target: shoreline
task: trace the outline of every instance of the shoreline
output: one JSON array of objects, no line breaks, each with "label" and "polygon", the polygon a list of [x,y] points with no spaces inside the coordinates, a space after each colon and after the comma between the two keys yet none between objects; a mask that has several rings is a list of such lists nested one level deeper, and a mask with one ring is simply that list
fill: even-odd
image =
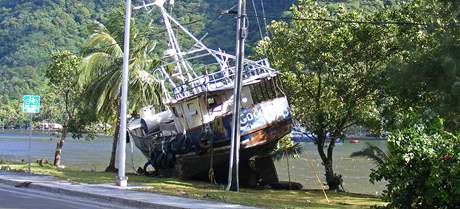
[{"label": "shoreline", "polygon": [[[275,208],[297,208],[320,207],[327,206],[327,207],[360,208],[369,208],[375,205],[382,205],[386,203],[373,195],[349,193],[327,192],[331,203],[327,203],[320,191],[316,190],[298,190],[300,191],[288,190],[254,189],[242,188],[239,193],[225,191],[222,185],[216,185],[204,182],[181,180],[177,179],[150,177],[128,174],[129,179],[128,184],[134,186],[142,186],[141,192],[145,192],[156,193],[203,200],[207,200],[258,207]],[[33,162],[32,170],[34,174],[42,174],[54,176],[58,179],[73,183],[98,184],[113,184],[115,181],[115,174],[104,172],[78,171],[67,169],[57,169],[49,165],[45,165],[41,166]],[[25,171],[27,164],[14,164],[6,162],[0,162],[0,170],[6,170],[8,165],[10,171]],[[342,207],[347,205],[351,207]]]},{"label": "shoreline", "polygon": [[[370,170],[375,166],[372,162],[365,158],[349,158],[350,153],[359,150],[368,142],[385,149],[386,141],[362,141],[358,144],[344,143],[338,144],[334,156],[334,160],[336,172],[341,174],[344,178],[344,188],[350,192],[378,195],[384,190],[384,183],[371,184],[368,179]],[[94,140],[89,141],[84,139],[76,140],[69,137],[64,145],[63,152],[63,164],[68,168],[78,170],[90,170],[101,171],[105,169],[109,160],[113,140],[109,137],[98,137]],[[315,176],[319,175],[322,181],[324,182],[323,168],[314,144],[310,143],[302,143],[304,153],[297,159],[291,160],[291,179],[296,182],[303,184],[305,188],[314,189],[320,189]],[[28,137],[16,138],[2,137],[0,132],[0,159],[20,161],[23,159],[27,160],[28,151],[27,146]],[[57,139],[49,136],[45,136],[32,139],[32,159],[46,159],[51,162],[53,160]],[[132,153],[130,148],[127,149],[127,169],[134,172],[146,162],[145,158],[135,146]],[[280,181],[288,181],[287,169],[285,160],[274,161]]]}]

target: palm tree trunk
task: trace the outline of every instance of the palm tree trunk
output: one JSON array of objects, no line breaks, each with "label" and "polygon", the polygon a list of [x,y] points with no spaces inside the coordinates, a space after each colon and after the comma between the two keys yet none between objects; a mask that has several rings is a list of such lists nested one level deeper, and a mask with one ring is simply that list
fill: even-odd
[{"label": "palm tree trunk", "polygon": [[287,166],[288,177],[289,191],[291,188],[291,178],[290,169],[289,156],[286,156]]},{"label": "palm tree trunk", "polygon": [[65,140],[67,133],[67,125],[64,125],[62,131],[61,137],[59,141],[58,143],[57,141],[55,152],[54,158],[54,162],[53,165],[57,167],[59,167],[61,164],[62,154],[62,150]]},{"label": "palm tree trunk", "polygon": [[120,101],[118,106],[117,113],[117,118],[115,130],[113,137],[113,141],[111,155],[110,161],[108,167],[106,167],[105,171],[108,172],[116,172],[117,170],[117,168],[115,166],[115,162],[116,158],[117,148],[119,137],[120,116],[121,112],[121,108]]},{"label": "palm tree trunk", "polygon": [[117,123],[114,134],[113,139],[111,155],[110,160],[108,167],[106,167],[105,171],[108,172],[116,172],[117,170],[115,166],[116,154],[118,141],[119,135],[119,126],[120,122],[118,118],[117,121]]}]

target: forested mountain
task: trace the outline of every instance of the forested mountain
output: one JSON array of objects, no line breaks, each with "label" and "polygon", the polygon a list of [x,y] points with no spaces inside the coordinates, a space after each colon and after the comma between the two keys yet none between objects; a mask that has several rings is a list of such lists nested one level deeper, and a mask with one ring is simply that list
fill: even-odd
[{"label": "forested mountain", "polygon": [[[89,26],[96,20],[103,22],[107,13],[117,7],[121,7],[124,1],[118,0],[0,0],[0,106],[4,107],[8,103],[18,107],[23,94],[44,94],[47,88],[46,83],[42,75],[43,69],[49,64],[49,53],[58,49],[65,49],[78,54],[82,48],[82,44],[88,37],[90,33]],[[235,42],[235,14],[221,14],[223,10],[236,9],[237,1],[193,0],[177,0],[172,10],[174,15],[188,28],[200,37],[207,33],[209,33],[204,41],[212,48],[221,48],[227,51],[233,51]],[[265,33],[265,24],[281,17],[296,0],[248,0],[247,4],[250,32],[248,36],[248,52],[250,55],[255,44]],[[159,41],[161,47],[161,40],[166,40],[164,29],[160,26],[162,21],[157,18],[152,22],[150,17],[158,17],[158,13],[153,12],[148,15],[143,11],[137,10],[133,14],[136,20],[142,28],[151,33],[152,41]],[[367,8],[382,7],[389,0],[324,0],[323,3],[346,3],[349,8]],[[141,4],[139,0],[134,0],[133,4]],[[153,22],[156,27],[146,27]]]},{"label": "forested mountain", "polygon": [[[106,12],[123,3],[119,0],[85,0],[81,1],[71,0],[22,0],[14,1],[0,0],[0,66],[2,79],[15,77],[16,71],[28,71],[43,68],[48,62],[49,52],[58,49],[65,49],[78,53],[82,43],[89,35],[87,27],[92,21],[101,19]],[[199,34],[210,33],[206,41],[213,47],[219,47],[232,50],[234,43],[234,19],[229,15],[218,17],[218,10],[228,9],[235,5],[236,1],[188,0],[184,1],[177,1],[173,13],[184,23],[202,20],[194,24],[187,26]],[[287,9],[294,0],[287,1],[265,0],[267,15],[276,15]],[[9,85],[5,87],[5,81],[2,80],[1,95],[18,96],[15,92],[11,92]],[[254,42],[259,37],[252,33],[249,38]],[[135,11],[134,16],[141,16],[143,12]],[[255,21],[251,22],[252,29],[256,29]],[[252,6],[248,5],[249,14],[253,11]],[[158,34],[156,38],[162,38]]]}]

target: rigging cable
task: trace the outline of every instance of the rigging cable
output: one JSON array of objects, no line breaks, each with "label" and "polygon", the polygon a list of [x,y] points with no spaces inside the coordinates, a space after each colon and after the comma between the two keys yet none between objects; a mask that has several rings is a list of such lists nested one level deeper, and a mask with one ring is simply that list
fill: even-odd
[{"label": "rigging cable", "polygon": [[254,9],[254,14],[255,14],[258,27],[260,35],[260,38],[263,39],[263,35],[261,26],[257,10],[255,2],[255,0],[252,0],[252,4]]},{"label": "rigging cable", "polygon": [[267,27],[268,29],[267,23],[266,12],[265,14],[264,0],[261,0],[261,5],[263,18],[265,27],[265,35],[268,36],[268,32]]},{"label": "rigging cable", "polygon": [[[202,20],[196,20],[186,23],[180,25],[184,27],[187,26],[197,24],[203,22]],[[155,37],[155,36],[166,32],[168,31],[164,29],[164,30],[159,31],[155,33],[149,34],[149,37]],[[212,20],[208,22],[206,22],[204,23],[209,25],[212,24],[219,19],[220,19],[221,16],[218,16]],[[176,25],[172,25],[171,28],[174,29],[180,28],[180,27]]]}]

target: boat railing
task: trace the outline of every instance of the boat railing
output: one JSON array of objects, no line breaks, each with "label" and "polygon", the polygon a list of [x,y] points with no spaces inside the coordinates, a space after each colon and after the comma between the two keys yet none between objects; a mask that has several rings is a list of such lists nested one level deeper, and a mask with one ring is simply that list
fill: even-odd
[{"label": "boat railing", "polygon": [[[155,70],[161,74],[160,79],[169,83],[168,87],[163,87],[163,91],[168,94],[168,98],[176,100],[180,100],[206,91],[210,91],[228,88],[233,88],[233,83],[236,66],[223,68],[221,70],[197,77],[182,84],[176,84],[166,73],[164,69]],[[270,67],[267,59],[262,59],[262,60],[246,62],[243,69],[243,84],[263,78],[272,77],[278,73]]]}]

